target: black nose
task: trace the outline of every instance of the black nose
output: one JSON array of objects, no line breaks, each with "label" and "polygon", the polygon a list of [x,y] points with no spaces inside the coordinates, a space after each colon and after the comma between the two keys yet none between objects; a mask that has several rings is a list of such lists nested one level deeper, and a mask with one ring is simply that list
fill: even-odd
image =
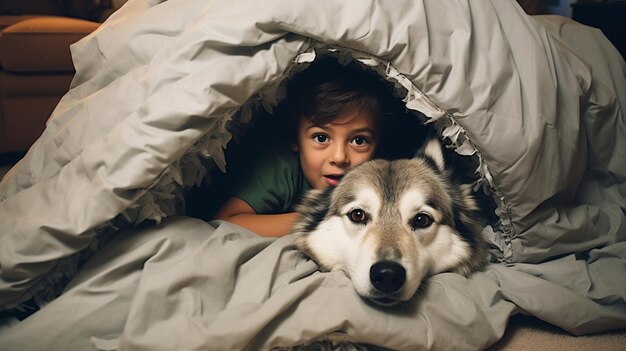
[{"label": "black nose", "polygon": [[397,263],[390,261],[381,261],[373,265],[370,270],[370,281],[377,290],[389,294],[397,291],[402,287],[406,280],[406,273],[404,268]]}]

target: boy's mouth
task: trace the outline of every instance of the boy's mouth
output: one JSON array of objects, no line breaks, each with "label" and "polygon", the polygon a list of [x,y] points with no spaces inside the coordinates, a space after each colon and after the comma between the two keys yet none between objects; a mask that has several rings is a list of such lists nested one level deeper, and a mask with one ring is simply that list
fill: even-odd
[{"label": "boy's mouth", "polygon": [[324,178],[327,184],[331,186],[335,186],[338,185],[341,180],[343,176],[343,174],[332,174],[328,175],[324,175]]}]

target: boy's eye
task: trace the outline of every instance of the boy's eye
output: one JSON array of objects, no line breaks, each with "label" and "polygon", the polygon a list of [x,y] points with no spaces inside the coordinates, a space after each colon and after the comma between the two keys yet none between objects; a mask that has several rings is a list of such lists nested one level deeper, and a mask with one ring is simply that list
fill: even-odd
[{"label": "boy's eye", "polygon": [[316,134],[318,135],[314,135],[313,138],[316,142],[320,143],[324,143],[328,141],[328,136],[321,134]]},{"label": "boy's eye", "polygon": [[353,139],[353,143],[360,146],[361,145],[367,144],[369,141],[366,137],[358,136]]}]

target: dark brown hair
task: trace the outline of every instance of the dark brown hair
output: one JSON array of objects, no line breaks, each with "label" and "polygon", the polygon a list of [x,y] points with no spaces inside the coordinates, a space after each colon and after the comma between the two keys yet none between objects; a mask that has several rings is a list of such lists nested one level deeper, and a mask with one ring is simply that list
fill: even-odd
[{"label": "dark brown hair", "polygon": [[326,124],[347,113],[356,112],[367,112],[375,118],[378,128],[382,128],[382,116],[390,113],[388,100],[391,96],[389,89],[389,84],[384,84],[378,76],[373,72],[360,67],[357,63],[351,62],[345,65],[338,63],[334,57],[325,57],[314,62],[306,69],[298,74],[288,82],[286,99],[283,103],[283,115],[285,119],[286,137],[289,142],[295,142],[297,126],[300,119],[304,118],[315,124],[321,125]]}]

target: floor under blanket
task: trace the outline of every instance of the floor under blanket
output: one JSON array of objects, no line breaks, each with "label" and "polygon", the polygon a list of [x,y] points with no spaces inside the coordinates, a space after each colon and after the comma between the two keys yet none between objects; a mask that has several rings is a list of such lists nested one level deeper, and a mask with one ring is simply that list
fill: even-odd
[{"label": "floor under blanket", "polygon": [[487,351],[517,351],[540,350],[558,350],[581,351],[593,350],[612,351],[619,351],[624,350],[626,343],[626,330],[617,331],[593,335],[576,337],[571,335],[560,329],[530,316],[517,315],[510,320],[509,325],[505,334],[502,339]]}]

